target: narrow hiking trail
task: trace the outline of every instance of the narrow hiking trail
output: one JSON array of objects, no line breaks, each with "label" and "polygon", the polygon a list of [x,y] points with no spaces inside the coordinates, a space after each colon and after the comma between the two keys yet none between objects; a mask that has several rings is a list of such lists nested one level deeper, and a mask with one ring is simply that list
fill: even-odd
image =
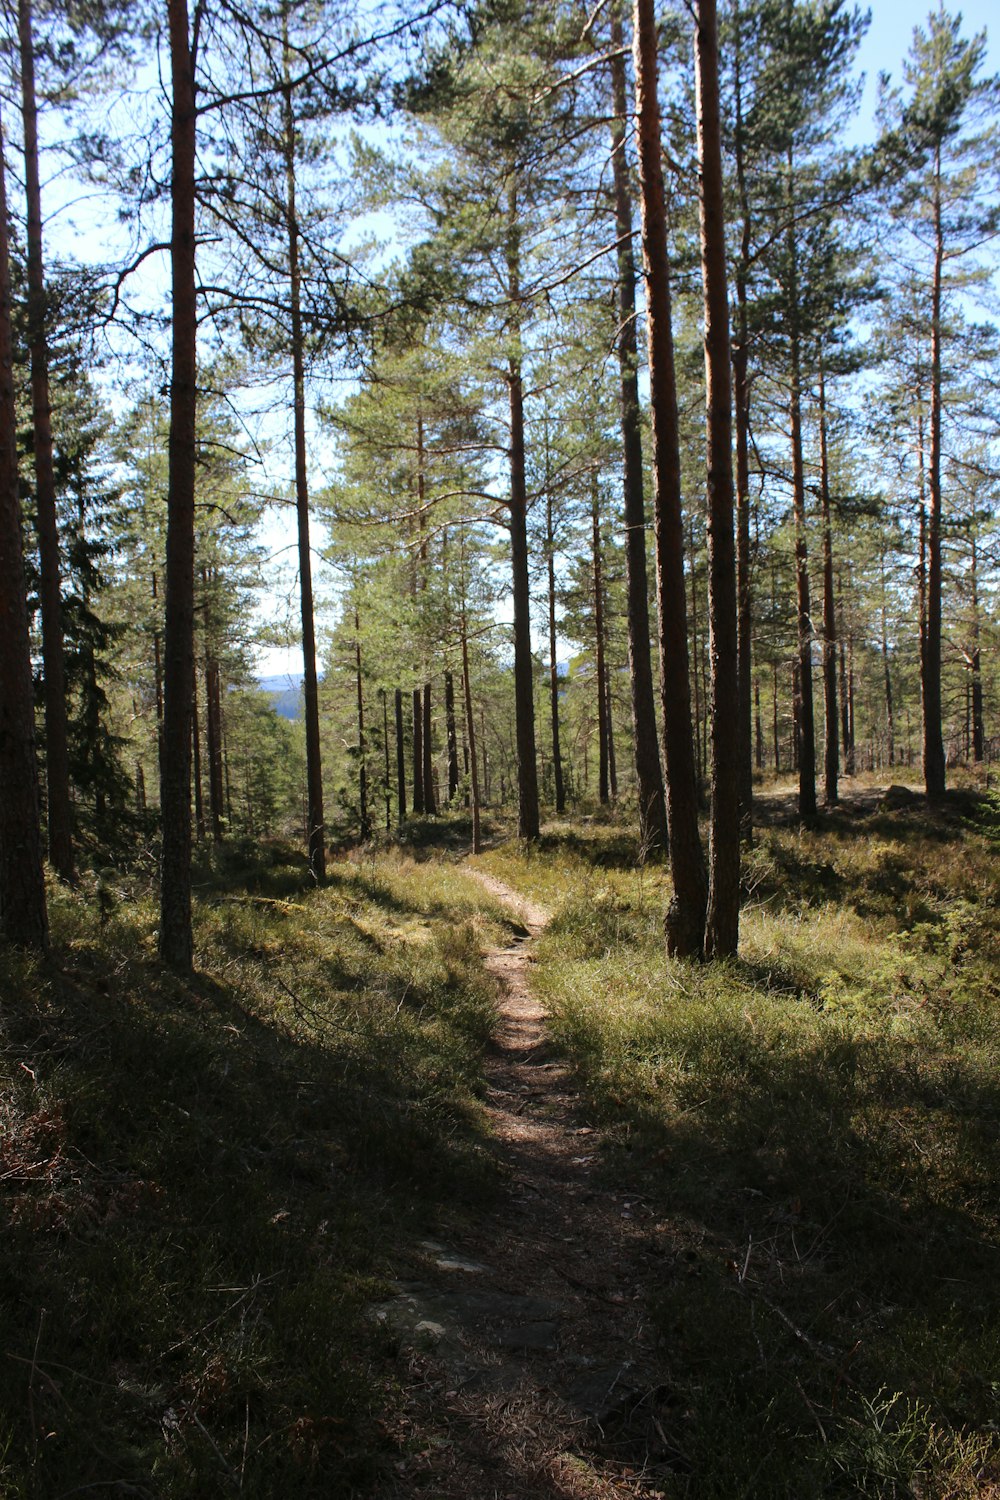
[{"label": "narrow hiking trail", "polygon": [[486,1115],[509,1187],[498,1205],[460,1218],[461,1230],[415,1247],[410,1275],[377,1313],[400,1334],[407,1403],[395,1473],[380,1492],[386,1497],[434,1496],[434,1500],[619,1500],[662,1495],[665,1480],[684,1466],[670,1439],[672,1397],[658,1369],[646,1315],[646,1297],[673,1261],[669,1232],[639,1197],[597,1183],[598,1134],[585,1124],[567,1066],[554,1055],[543,1010],[529,989],[534,945],[548,914],[482,871],[469,870],[519,923],[513,943],[487,954],[487,965],[501,982],[500,1022],[486,1066]]}]

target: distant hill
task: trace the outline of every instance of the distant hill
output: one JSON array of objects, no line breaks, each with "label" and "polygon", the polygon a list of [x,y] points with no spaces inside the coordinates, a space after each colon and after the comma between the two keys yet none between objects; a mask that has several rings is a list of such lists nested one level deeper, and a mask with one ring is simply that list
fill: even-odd
[{"label": "distant hill", "polygon": [[283,718],[293,721],[302,718],[302,687],[303,677],[301,673],[283,673],[275,675],[260,677],[257,681],[259,689],[268,696],[276,712]]}]

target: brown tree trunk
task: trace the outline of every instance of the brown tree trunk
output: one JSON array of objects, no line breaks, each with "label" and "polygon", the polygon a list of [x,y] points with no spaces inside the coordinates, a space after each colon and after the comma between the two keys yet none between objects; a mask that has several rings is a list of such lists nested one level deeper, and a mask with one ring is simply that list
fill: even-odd
[{"label": "brown tree trunk", "polygon": [[706,959],[735,955],[739,935],[741,735],[732,733],[734,724],[741,724],[732,455],[732,399],[718,67],[718,42],[715,0],[697,0],[695,51],[699,157],[701,171],[700,218],[704,303],[709,582],[709,645],[711,665],[711,813],[709,891],[704,948]]},{"label": "brown tree trunk", "polygon": [[985,750],[983,687],[981,668],[981,630],[978,582],[978,550],[976,537],[974,533],[971,540],[971,558],[970,569],[972,616],[971,689],[972,757],[975,764],[983,761]]},{"label": "brown tree trunk", "polygon": [[657,37],[653,0],[635,0],[634,21],[637,133],[642,221],[643,268],[646,292],[648,353],[653,437],[654,510],[659,638],[670,859],[674,892],[665,923],[668,952],[681,956],[697,956],[702,952],[707,894],[707,879],[697,820],[697,781],[692,730],[684,580],[679,443],[659,107],[657,93]]},{"label": "brown tree trunk", "polygon": [[221,718],[221,681],[219,664],[213,655],[207,655],[205,666],[206,714],[207,742],[209,768],[209,801],[213,842],[222,843],[224,818],[224,793]]},{"label": "brown tree trunk", "polygon": [[826,806],[835,806],[838,800],[839,760],[837,673],[836,602],[834,583],[833,551],[824,370],[821,363],[819,378],[820,483],[823,536],[823,667],[825,726],[824,797]]},{"label": "brown tree trunk", "polygon": [[45,721],[46,800],[49,858],[55,872],[69,883],[75,879],[67,731],[65,668],[49,378],[34,61],[30,0],[18,0],[18,24],[21,71],[27,222],[27,304],[31,376],[35,501],[39,550]]},{"label": "brown tree trunk", "polygon": [[384,762],[384,795],[386,823],[386,833],[391,833],[391,779],[387,693],[385,688],[380,688],[383,710],[383,740]]},{"label": "brown tree trunk", "polygon": [[397,822],[401,824],[405,820],[407,813],[405,762],[405,744],[402,699],[402,690],[396,687],[394,694],[394,703],[397,785]]},{"label": "brown tree trunk", "polygon": [[193,781],[196,834],[198,841],[204,841],[206,834],[206,824],[204,808],[201,767],[200,721],[198,699],[197,666],[193,661],[192,704],[192,731]]},{"label": "brown tree trunk", "polygon": [[733,6],[734,144],[737,190],[740,212],[740,243],[735,272],[736,313],[736,333],[731,352],[733,376],[733,410],[735,425],[736,486],[736,560],[739,703],[738,742],[741,839],[746,843],[752,840],[753,812],[753,776],[751,762],[752,594],[751,563],[749,459],[750,414],[748,288],[751,260],[751,218],[744,157],[744,127],[742,97],[740,11],[738,1]]},{"label": "brown tree trunk", "polygon": [[599,802],[603,807],[609,803],[608,702],[605,654],[603,590],[599,504],[599,488],[597,472],[594,468],[591,473],[592,512],[591,516],[592,544],[592,585],[594,596],[595,662],[599,759]]},{"label": "brown tree trunk", "polygon": [[935,155],[934,242],[935,248],[932,288],[931,345],[930,442],[928,485],[930,502],[927,523],[926,615],[921,677],[923,722],[923,754],[925,789],[928,799],[938,800],[944,796],[946,785],[945,759],[942,732],[941,671],[942,569],[941,542],[942,505],[941,474],[941,420],[942,416],[941,327],[943,263],[944,256],[940,178],[940,150],[938,146]]},{"label": "brown tree trunk", "polygon": [[[796,227],[791,221],[787,233],[787,247],[789,266],[790,353],[791,357],[790,422],[795,540],[798,645],[798,681],[796,729],[796,755],[799,780],[799,815],[804,818],[814,817],[817,809],[815,777],[815,741],[812,678],[812,627],[806,529],[806,502],[801,413],[801,358],[797,300],[798,292]],[[793,173],[792,155],[789,149],[788,171],[790,193]]]},{"label": "brown tree trunk", "polygon": [[421,815],[425,812],[424,789],[423,715],[423,696],[420,688],[415,688],[412,694],[413,754],[413,814]]},{"label": "brown tree trunk", "polygon": [[[519,819],[518,826],[519,838],[537,840],[540,828],[533,695],[533,664],[530,629],[530,594],[527,535],[527,496],[521,356],[518,348],[509,354],[507,379],[510,421],[510,446],[509,450],[511,558],[513,597],[514,675]],[[515,337],[519,334],[520,284],[520,238],[518,229],[516,191],[512,184],[509,194],[507,256],[509,302],[515,313]]]},{"label": "brown tree trunk", "polygon": [[435,794],[433,766],[432,725],[432,688],[429,682],[424,685],[422,699],[422,719],[423,723],[422,744],[422,766],[424,810],[426,814],[437,816],[437,802]]},{"label": "brown tree trunk", "polygon": [[459,772],[458,747],[455,705],[454,681],[452,671],[446,671],[444,679],[445,689],[445,707],[448,762],[448,802],[452,802],[458,790],[460,777]]},{"label": "brown tree trunk", "polygon": [[295,127],[289,78],[290,64],[285,11],[283,114],[283,143],[285,160],[286,226],[289,263],[289,303],[293,376],[293,414],[296,509],[303,657],[303,696],[305,725],[308,835],[308,866],[313,879],[320,884],[326,879],[325,819],[322,774],[314,612],[311,566],[310,524],[305,417],[305,385],[304,340],[301,305],[301,279],[296,194]]},{"label": "brown tree trunk", "polygon": [[193,939],[191,913],[191,743],[193,655],[194,504],[196,449],[196,386],[195,185],[196,127],[195,88],[186,0],[167,0],[172,87],[171,100],[171,270],[172,348],[167,509],[163,751],[161,765],[162,850],[159,949],[162,960],[179,973],[190,973],[193,963]]},{"label": "brown tree trunk", "polygon": [[650,643],[641,417],[638,383],[638,360],[632,203],[626,150],[627,84],[622,22],[615,8],[611,16],[612,158],[617,242],[617,281],[619,324],[618,351],[621,413],[628,647],[634,748],[641,846],[647,852],[667,847],[667,819],[656,722]]},{"label": "brown tree trunk", "polygon": [[605,659],[605,680],[609,789],[612,802],[617,802],[618,788],[613,713],[613,705],[610,667],[608,661],[607,639],[605,641],[604,655]]},{"label": "brown tree trunk", "polygon": [[372,831],[368,802],[368,787],[362,665],[359,612],[356,606],[354,612],[355,634],[355,655],[358,743],[359,832],[361,841],[366,842],[371,839]]},{"label": "brown tree trunk", "polygon": [[0,938],[31,948],[45,951],[48,945],[48,924],[41,844],[40,815],[29,638],[16,441],[17,421],[13,372],[12,318],[4,144],[0,125]]},{"label": "brown tree trunk", "polygon": [[476,735],[472,699],[468,644],[467,618],[463,603],[461,622],[461,631],[463,691],[467,741],[469,748],[469,760],[471,783],[472,854],[481,852],[481,832],[480,791],[476,752]]},{"label": "brown tree trunk", "polygon": [[565,812],[565,791],[560,740],[559,693],[557,653],[556,589],[554,556],[555,548],[552,496],[548,492],[546,503],[546,541],[548,588],[549,678],[555,806],[557,814]]},{"label": "brown tree trunk", "polygon": [[883,665],[883,674],[886,720],[887,757],[889,768],[895,765],[895,737],[894,710],[887,627],[887,601],[885,559],[884,549],[880,557],[881,570],[881,605],[880,612],[881,634],[881,650]]}]

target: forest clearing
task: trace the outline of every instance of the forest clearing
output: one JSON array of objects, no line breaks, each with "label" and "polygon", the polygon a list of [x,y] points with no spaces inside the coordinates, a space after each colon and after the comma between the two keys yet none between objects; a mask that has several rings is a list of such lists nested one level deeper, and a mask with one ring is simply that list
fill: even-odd
[{"label": "forest clearing", "polygon": [[455,851],[469,824],[439,828],[446,841],[362,849],[332,861],[327,887],[311,889],[303,856],[280,844],[208,854],[197,874],[195,977],[171,978],[157,962],[154,891],[147,877],[54,892],[50,957],[4,956],[4,1332],[2,1493],[32,1500],[79,1493],[488,1497],[987,1496],[1000,1491],[996,1428],[998,1360],[998,816],[995,798],[958,793],[930,817],[920,797],[901,810],[873,790],[807,831],[776,806],[748,857],[741,955],[724,965],[691,965],[663,954],[664,866],[642,862],[633,831],[609,818],[545,825],[538,845],[499,839],[474,861]]}]

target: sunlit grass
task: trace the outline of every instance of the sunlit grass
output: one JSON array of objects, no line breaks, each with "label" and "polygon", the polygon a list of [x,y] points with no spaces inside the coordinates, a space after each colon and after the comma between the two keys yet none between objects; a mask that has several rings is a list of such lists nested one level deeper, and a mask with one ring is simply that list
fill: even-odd
[{"label": "sunlit grass", "polygon": [[608,1170],[655,1208],[664,1260],[658,1319],[668,1380],[676,1388],[677,1430],[669,1435],[697,1482],[676,1481],[677,1496],[774,1495],[982,1496],[1000,1493],[995,1429],[1000,1373],[1000,1231],[995,1187],[1000,1168],[1000,999],[997,946],[1000,875],[991,845],[955,817],[925,828],[923,807],[891,829],[882,818],[813,831],[765,829],[749,859],[739,959],[705,967],[666,959],[662,935],[664,876],[622,867],[550,851],[498,855],[497,872],[550,902],[554,917],[540,945],[536,983],[591,1106],[613,1141]]}]

